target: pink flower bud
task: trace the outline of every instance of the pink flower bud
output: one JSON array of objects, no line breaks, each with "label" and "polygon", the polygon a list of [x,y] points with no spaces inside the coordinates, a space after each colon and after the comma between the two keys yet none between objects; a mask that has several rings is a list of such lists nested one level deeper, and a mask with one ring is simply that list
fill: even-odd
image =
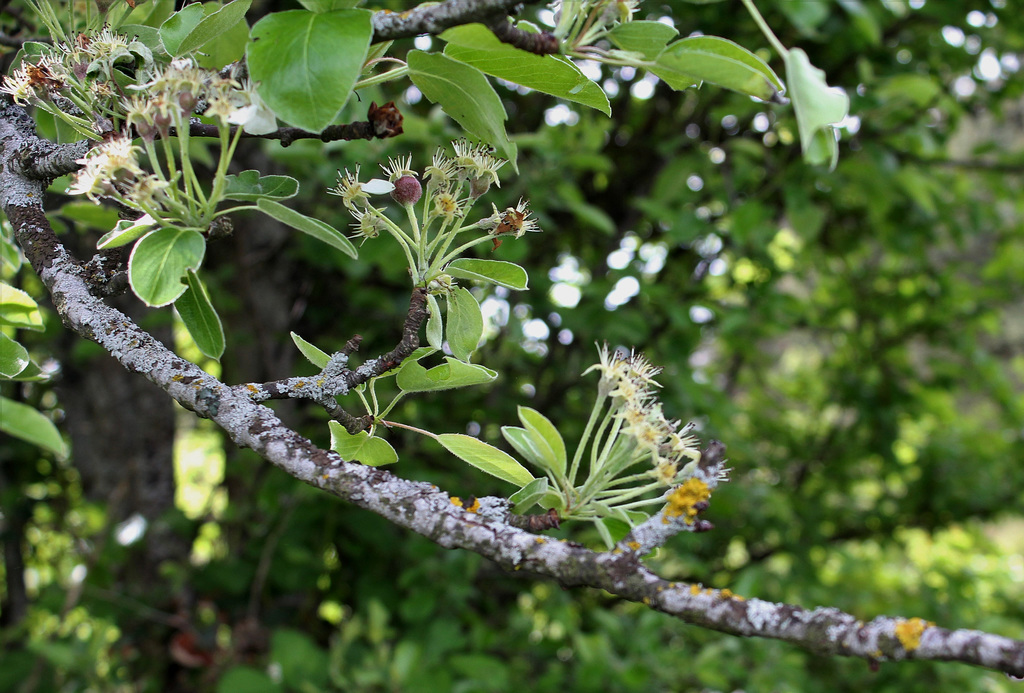
[{"label": "pink flower bud", "polygon": [[405,206],[412,205],[419,201],[422,195],[422,187],[420,182],[414,177],[406,175],[401,177],[394,181],[394,189],[391,193],[392,198],[397,202]]}]

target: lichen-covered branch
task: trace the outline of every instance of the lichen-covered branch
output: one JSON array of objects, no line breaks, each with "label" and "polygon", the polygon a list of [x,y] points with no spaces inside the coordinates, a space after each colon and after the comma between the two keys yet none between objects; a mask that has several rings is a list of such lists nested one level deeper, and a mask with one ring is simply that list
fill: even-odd
[{"label": "lichen-covered branch", "polygon": [[567,587],[594,587],[636,601],[689,623],[735,635],[777,638],[819,654],[851,656],[871,660],[950,660],[981,666],[1019,676],[1024,675],[1024,641],[968,630],[948,630],[916,618],[881,617],[865,622],[831,607],[809,609],[739,597],[726,590],[706,589],[699,585],[664,581],[649,570],[634,551],[595,552],[573,543],[545,538],[511,525],[507,500],[482,497],[469,504],[428,483],[404,480],[384,470],[344,460],[286,427],[271,409],[253,401],[246,393],[228,386],[177,355],[91,292],[85,267],[67,252],[50,228],[42,209],[43,182],[25,177],[17,154],[35,141],[23,118],[8,106],[0,109],[0,204],[11,222],[18,242],[51,295],[56,310],[68,328],[100,345],[126,368],[150,380],[185,407],[217,423],[235,444],[251,449],[292,476],[431,539],[442,547],[471,550],[510,570],[522,570],[550,578]]}]

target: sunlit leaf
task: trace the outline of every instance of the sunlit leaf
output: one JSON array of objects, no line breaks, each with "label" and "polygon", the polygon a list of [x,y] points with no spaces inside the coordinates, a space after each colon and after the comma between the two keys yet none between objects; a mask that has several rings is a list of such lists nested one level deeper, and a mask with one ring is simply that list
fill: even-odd
[{"label": "sunlit leaf", "polygon": [[369,435],[368,431],[361,431],[354,435],[350,434],[341,424],[335,421],[330,421],[329,426],[331,434],[331,449],[337,452],[344,460],[357,461],[369,466],[381,466],[394,463],[398,460],[397,451],[384,439]]},{"label": "sunlit leaf", "polygon": [[521,487],[531,482],[534,478],[526,468],[508,454],[476,438],[462,434],[440,434],[437,439],[447,450],[469,464],[491,475]]},{"label": "sunlit leaf", "polygon": [[470,258],[461,258],[452,262],[445,268],[445,272],[453,277],[488,282],[514,290],[524,290],[528,288],[528,274],[521,266],[509,262],[493,260]]}]

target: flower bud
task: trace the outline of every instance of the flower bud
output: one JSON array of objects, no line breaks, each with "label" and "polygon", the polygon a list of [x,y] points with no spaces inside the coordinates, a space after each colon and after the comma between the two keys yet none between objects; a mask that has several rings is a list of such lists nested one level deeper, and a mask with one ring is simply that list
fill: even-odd
[{"label": "flower bud", "polygon": [[401,177],[394,181],[394,190],[390,192],[393,199],[404,206],[414,205],[422,197],[422,187],[419,181],[414,177],[406,175]]}]

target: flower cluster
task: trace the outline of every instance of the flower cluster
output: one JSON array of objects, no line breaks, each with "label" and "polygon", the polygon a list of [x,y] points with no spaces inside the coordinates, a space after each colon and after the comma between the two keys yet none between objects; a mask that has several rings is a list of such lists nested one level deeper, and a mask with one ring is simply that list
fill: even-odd
[{"label": "flower cluster", "polygon": [[[179,59],[162,66],[154,60],[153,52],[140,39],[119,34],[106,27],[93,34],[80,34],[73,40],[37,49],[25,57],[21,66],[5,79],[0,89],[20,104],[36,106],[65,121],[84,136],[97,140],[131,126],[144,138],[166,137],[170,128],[186,124],[198,106],[219,123],[241,125],[250,134],[264,134],[276,128],[276,121],[249,83],[220,76],[215,72],[199,68],[189,59]],[[128,96],[134,90],[141,95]]]},{"label": "flower cluster", "polygon": [[[465,222],[472,206],[493,184],[500,187],[498,172],[507,162],[495,156],[489,147],[460,140],[453,143],[454,155],[450,156],[440,148],[420,176],[413,168],[411,156],[390,159],[382,168],[386,179],[375,178],[365,182],[360,181],[360,167],[339,172],[336,183],[328,192],[339,197],[354,218],[354,237],[366,241],[386,230],[399,242],[406,254],[414,282],[419,286],[452,286],[450,279],[445,280],[443,273],[445,266],[471,247],[490,240],[495,248],[500,245],[502,236],[520,237],[526,233],[541,230],[525,199],[503,211],[492,205],[493,214],[470,223]],[[385,215],[383,208],[372,201],[371,196],[387,193],[406,210],[409,229],[404,229]],[[457,235],[473,231],[482,231],[486,234],[455,245]]]},{"label": "flower cluster", "polygon": [[693,467],[684,466],[699,461],[698,439],[688,433],[694,428],[692,424],[682,425],[681,421],[666,419],[655,390],[661,385],[654,379],[662,370],[651,365],[642,354],[633,352],[627,356],[618,351],[609,351],[606,345],[599,348],[599,362],[584,372],[600,371],[599,398],[610,398],[615,435],[626,436],[630,441],[628,466],[647,459],[653,467],[648,474],[654,477],[660,485],[670,486],[690,477]]}]

